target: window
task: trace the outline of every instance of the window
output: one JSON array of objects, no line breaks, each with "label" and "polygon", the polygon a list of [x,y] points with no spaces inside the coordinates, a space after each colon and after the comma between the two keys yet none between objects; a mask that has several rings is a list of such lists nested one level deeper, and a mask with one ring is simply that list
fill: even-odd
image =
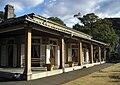
[{"label": "window", "polygon": [[33,45],[32,48],[32,58],[40,58],[40,45]]},{"label": "window", "polygon": [[78,45],[72,45],[72,48],[78,48]]},{"label": "window", "polygon": [[32,39],[32,43],[35,43],[40,44],[40,39]]},{"label": "window", "polygon": [[53,45],[57,45],[57,41],[54,40],[50,40],[50,44]]},{"label": "window", "polygon": [[40,54],[41,50],[40,52],[41,43],[41,39],[32,39],[32,58],[40,58]]},{"label": "window", "polygon": [[10,39],[9,41],[8,39],[8,44],[14,44],[14,42],[15,44],[14,39]]}]

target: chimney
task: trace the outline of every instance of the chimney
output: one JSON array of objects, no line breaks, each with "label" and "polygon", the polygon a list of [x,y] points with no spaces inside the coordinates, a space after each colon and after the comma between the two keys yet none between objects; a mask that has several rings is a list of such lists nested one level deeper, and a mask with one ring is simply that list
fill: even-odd
[{"label": "chimney", "polygon": [[4,9],[5,9],[4,19],[6,20],[12,18],[14,18],[14,7],[11,5],[7,4]]}]

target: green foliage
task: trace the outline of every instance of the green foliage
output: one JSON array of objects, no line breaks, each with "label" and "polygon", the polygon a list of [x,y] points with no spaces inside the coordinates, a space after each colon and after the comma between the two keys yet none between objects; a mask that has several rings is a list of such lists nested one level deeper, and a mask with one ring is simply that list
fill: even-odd
[{"label": "green foliage", "polygon": [[87,14],[82,17],[78,18],[84,26],[80,26],[79,24],[74,25],[73,28],[74,29],[79,30],[77,31],[82,31],[83,32],[91,35],[91,37],[92,35],[94,39],[107,43],[111,44],[110,45],[109,47],[111,52],[114,51],[114,47],[116,42],[118,42],[119,38],[115,32],[115,31],[112,26],[112,23],[107,19],[101,19],[96,15],[93,13],[89,13],[91,14]]},{"label": "green foliage", "polygon": [[3,11],[0,11],[0,20],[1,22],[4,18],[4,15]]},{"label": "green foliage", "polygon": [[94,21],[95,23],[98,19],[98,15],[97,17],[94,13],[90,13],[85,15],[82,17],[77,18],[85,25],[83,26],[90,26],[94,24]]},{"label": "green foliage", "polygon": [[66,25],[60,18],[54,17],[49,17],[51,18],[47,18],[50,20],[62,25],[66,26]]},{"label": "green foliage", "polygon": [[[4,19],[4,12],[2,11],[0,11],[0,21],[3,21]],[[16,18],[16,14],[14,14],[14,18]]]},{"label": "green foliage", "polygon": [[16,18],[16,14],[14,14],[14,18]]},{"label": "green foliage", "polygon": [[73,29],[80,31],[84,33],[89,34],[90,30],[90,29],[85,26],[82,26],[77,23],[77,25],[76,23],[73,27]]},{"label": "green foliage", "polygon": [[[116,33],[116,34],[118,34],[119,37],[120,37],[120,18],[105,18],[109,20],[112,22],[112,26]],[[120,41],[120,40],[119,40]],[[120,43],[120,42],[119,42]]]},{"label": "green foliage", "polygon": [[[90,35],[92,35],[93,27],[94,23],[98,20],[99,17],[93,13],[90,13],[85,15],[82,17],[80,17],[78,18],[84,26],[85,30],[85,34],[86,33]],[[84,32],[84,31],[83,30],[83,32]]]}]

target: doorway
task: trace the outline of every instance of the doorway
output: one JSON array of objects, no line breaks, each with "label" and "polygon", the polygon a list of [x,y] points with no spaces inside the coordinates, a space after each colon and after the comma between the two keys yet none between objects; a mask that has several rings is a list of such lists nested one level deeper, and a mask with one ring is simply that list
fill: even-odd
[{"label": "doorway", "polygon": [[17,45],[15,44],[15,40],[13,39],[9,39],[7,43],[7,53],[8,59],[7,57],[8,61],[8,65],[6,66],[11,67],[16,67],[17,65]]},{"label": "doorway", "polygon": [[78,62],[78,45],[76,44],[72,44],[72,61],[74,62]]},{"label": "doorway", "polygon": [[13,67],[13,45],[9,45],[8,48],[8,67]]},{"label": "doorway", "polygon": [[59,62],[58,49],[58,43],[57,39],[50,39],[50,63],[55,65],[58,66],[59,66]]}]

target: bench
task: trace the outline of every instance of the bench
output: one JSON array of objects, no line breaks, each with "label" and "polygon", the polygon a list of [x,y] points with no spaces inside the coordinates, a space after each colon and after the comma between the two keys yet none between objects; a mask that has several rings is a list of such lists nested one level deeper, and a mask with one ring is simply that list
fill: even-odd
[{"label": "bench", "polygon": [[39,58],[31,58],[31,66],[41,66],[41,65],[43,62],[43,60]]}]

